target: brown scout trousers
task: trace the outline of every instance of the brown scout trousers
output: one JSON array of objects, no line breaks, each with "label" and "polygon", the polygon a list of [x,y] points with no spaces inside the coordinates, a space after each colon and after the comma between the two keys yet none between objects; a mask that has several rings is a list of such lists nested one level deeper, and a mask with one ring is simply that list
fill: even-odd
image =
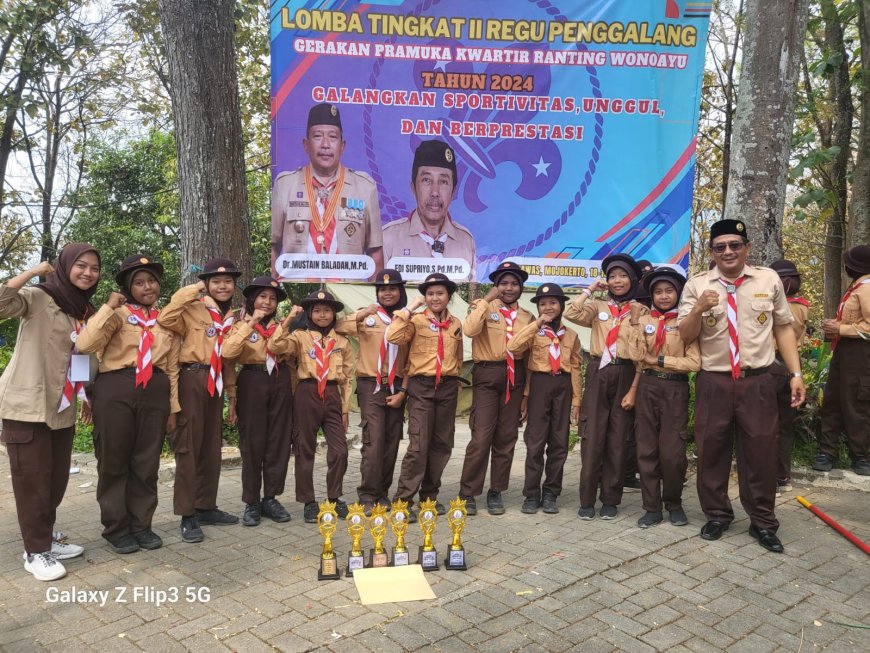
[{"label": "brown scout trousers", "polygon": [[581,469],[579,490],[581,507],[594,507],[600,484],[601,489],[600,498],[603,504],[617,506],[622,502],[626,444],[635,411],[624,411],[621,406],[621,401],[630,388],[636,371],[633,364],[609,364],[604,369],[598,370],[599,359],[592,358],[588,364],[580,420],[581,454]]},{"label": "brown scout trousers", "polygon": [[[376,380],[371,377],[358,377],[357,382],[357,393],[361,419],[362,433],[362,443],[360,468],[361,482],[357,489],[360,502],[372,503],[382,498],[388,498],[393,479],[399,444],[403,434],[404,404],[397,408],[389,408],[385,402],[390,393],[389,383],[383,382],[380,391],[375,394]],[[394,389],[402,387],[403,380],[397,377],[394,382]]]},{"label": "brown scout trousers", "polygon": [[733,380],[730,372],[711,372],[701,370],[696,379],[695,432],[697,451],[697,491],[702,510],[708,520],[729,523],[735,518],[728,494],[728,486],[731,468],[732,452],[736,445],[737,468],[741,504],[755,526],[776,532],[779,524],[774,514],[776,482],[778,419],[775,381],[770,372]]},{"label": "brown scout trousers", "polygon": [[450,458],[454,441],[456,407],[458,399],[459,381],[457,377],[443,377],[436,390],[434,377],[414,376],[407,383],[409,420],[408,427],[408,446],[402,462],[396,497],[411,502],[419,488],[420,500],[436,499],[440,488],[442,473]]},{"label": "brown scout trousers", "polygon": [[158,504],[157,485],[160,456],[170,410],[170,384],[167,375],[156,369],[146,388],[135,388],[135,367],[98,374],[93,389],[94,449],[98,464],[97,500],[99,504],[104,538],[113,539],[150,529],[153,515]]},{"label": "brown scout trousers", "polygon": [[488,463],[491,455],[490,472],[490,488],[494,491],[501,492],[508,489],[511,466],[518,434],[520,412],[526,377],[525,364],[521,361],[516,361],[515,374],[515,384],[511,391],[509,402],[505,405],[507,366],[505,362],[492,362],[476,363],[473,368],[473,398],[470,418],[471,438],[466,450],[460,482],[460,495],[473,497],[482,493]]},{"label": "brown scout trousers", "polygon": [[217,494],[221,468],[222,424],[223,395],[210,396],[206,386],[209,375],[208,366],[192,368],[182,365],[178,380],[180,412],[175,433],[169,436],[175,456],[176,472],[174,487],[174,514],[182,516],[193,516],[196,510],[210,510],[217,507]]},{"label": "brown scout trousers", "polygon": [[298,383],[294,397],[294,411],[293,442],[295,477],[296,501],[307,504],[316,500],[313,476],[317,431],[322,427],[325,435],[327,447],[327,498],[333,499],[340,498],[343,493],[343,480],[348,464],[348,454],[347,443],[342,421],[342,401],[339,390],[335,382],[328,382],[323,400],[318,396],[316,380],[312,379],[304,379]]},{"label": "brown scout trousers", "polygon": [[17,513],[25,551],[32,554],[50,552],[57,508],[64,496],[68,481],[73,439],[75,431],[74,427],[52,430],[46,424],[3,419],[0,439],[7,448]]},{"label": "brown scout trousers", "polygon": [[832,358],[821,411],[821,433],[819,445],[820,452],[837,458],[839,440],[842,433],[846,434],[849,453],[852,461],[870,459],[870,343],[859,339],[841,338]]},{"label": "brown scout trousers", "polygon": [[681,497],[687,469],[686,445],[689,395],[689,387],[686,381],[662,379],[648,375],[642,375],[640,379],[635,410],[635,429],[643,508],[649,512],[662,512],[662,503],[668,511],[681,507]]},{"label": "brown scout trousers", "polygon": [[791,460],[794,436],[794,423],[797,416],[797,409],[791,407],[791,398],[790,379],[787,368],[777,360],[770,369],[776,384],[779,422],[778,435],[777,474],[777,484],[786,484],[791,478]]},{"label": "brown scout trousers", "polygon": [[527,451],[525,465],[523,496],[540,499],[542,476],[544,493],[551,493],[558,498],[562,489],[563,468],[567,457],[573,387],[570,373],[553,374],[541,372],[532,372],[529,390],[528,409],[528,421],[524,436]]},{"label": "brown scout trousers", "polygon": [[237,409],[239,434],[239,445],[242,458],[242,501],[247,504],[259,504],[261,486],[264,496],[274,497],[284,492],[292,441],[292,394],[290,369],[285,365],[276,365],[271,375],[266,371],[265,366],[243,366],[237,381]]}]

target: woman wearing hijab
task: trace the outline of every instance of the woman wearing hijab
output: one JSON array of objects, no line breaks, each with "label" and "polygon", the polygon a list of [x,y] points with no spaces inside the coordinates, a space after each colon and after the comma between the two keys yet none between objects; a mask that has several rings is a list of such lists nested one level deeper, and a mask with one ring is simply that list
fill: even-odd
[{"label": "woman wearing hijab", "polygon": [[[63,248],[54,267],[46,261],[0,285],[0,318],[21,317],[15,351],[0,380],[0,416],[2,423],[0,439],[7,447],[18,518],[25,549],[24,568],[38,580],[49,581],[63,577],[67,573],[60,560],[81,556],[84,548],[67,542],[63,533],[54,530],[57,509],[63,498],[67,486],[75,426],[77,397],[85,400],[84,387],[88,365],[87,357],[77,353],[76,342],[86,320],[94,312],[90,301],[100,277],[100,256],[89,244],[73,243]],[[44,283],[24,288],[26,282],[36,276],[48,277]]]},{"label": "woman wearing hijab", "polygon": [[180,337],[156,323],[163,266],[145,254],[138,253],[125,258],[116,277],[120,292],[112,292],[107,301],[89,321],[77,342],[80,351],[96,354],[100,361],[99,372],[93,390],[94,449],[98,464],[97,500],[100,506],[103,535],[112,550],[120,554],[160,548],[163,540],[151,529],[153,515],[158,504],[157,485],[159,461],[165,434],[175,430],[176,415],[180,410],[177,384]]}]

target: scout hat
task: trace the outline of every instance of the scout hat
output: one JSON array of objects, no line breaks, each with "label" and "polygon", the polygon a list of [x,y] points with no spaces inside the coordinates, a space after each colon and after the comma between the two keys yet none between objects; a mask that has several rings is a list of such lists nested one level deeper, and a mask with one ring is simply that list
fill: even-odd
[{"label": "scout hat", "polygon": [[536,304],[543,298],[548,297],[553,297],[563,302],[567,302],[569,298],[564,293],[562,289],[558,284],[552,283],[546,283],[537,288],[534,296],[529,300]]},{"label": "scout hat", "polygon": [[632,279],[633,286],[643,274],[641,269],[636,260],[628,254],[619,253],[607,256],[602,262],[602,269],[606,276],[611,267],[617,267],[623,269]]},{"label": "scout hat", "polygon": [[205,263],[203,271],[197,276],[202,280],[206,281],[209,277],[219,275],[228,275],[236,278],[240,277],[242,273],[238,269],[235,263],[229,259],[225,258],[214,258]]},{"label": "scout hat", "polygon": [[641,283],[647,294],[651,296],[655,284],[663,280],[668,281],[673,284],[677,291],[677,296],[681,295],[683,289],[686,282],[686,277],[674,268],[663,266],[652,270],[644,275]]},{"label": "scout hat", "polygon": [[654,267],[650,261],[645,259],[638,259],[637,263],[641,270],[642,274],[645,274],[653,270]]},{"label": "scout hat", "polygon": [[447,290],[449,295],[453,295],[457,289],[457,284],[452,281],[445,275],[441,273],[433,273],[428,275],[423,283],[419,284],[419,290],[421,294],[425,294],[429,287],[435,285],[443,285]]},{"label": "scout hat", "polygon": [[252,299],[256,297],[260,290],[264,289],[271,289],[275,291],[277,295],[278,302],[284,301],[287,297],[286,293],[283,289],[278,281],[270,276],[261,276],[253,278],[249,285],[244,288],[242,292],[243,296],[247,299]]},{"label": "scout hat", "polygon": [[342,131],[342,127],[339,110],[335,105],[327,103],[322,103],[313,106],[309,111],[306,132],[316,125],[329,125],[337,127]]},{"label": "scout hat", "polygon": [[521,286],[528,280],[528,273],[517,264],[511,261],[504,261],[489,275],[489,279],[496,285],[504,274],[511,274],[517,277]]},{"label": "scout hat", "polygon": [[858,273],[859,275],[870,274],[870,245],[859,245],[846,250],[843,254],[843,259],[845,267]]},{"label": "scout hat", "polygon": [[416,179],[418,169],[423,166],[428,166],[446,168],[452,171],[454,187],[457,179],[457,170],[454,150],[449,147],[447,143],[439,140],[429,140],[423,142],[416,148],[412,168],[412,184]]},{"label": "scout hat", "polygon": [[376,273],[374,283],[375,286],[385,286],[390,285],[403,286],[406,282],[402,279],[401,275],[397,270],[391,269],[383,269]]},{"label": "scout hat", "polygon": [[713,223],[710,233],[710,244],[718,237],[724,235],[737,235],[748,240],[748,234],[745,223],[739,220],[729,219],[724,219]]},{"label": "scout hat", "polygon": [[794,263],[791,261],[782,259],[771,263],[769,267],[777,272],[780,277],[801,277]]},{"label": "scout hat", "polygon": [[137,253],[124,258],[116,275],[115,279],[119,287],[126,288],[135,272],[141,270],[150,270],[158,280],[161,280],[164,273],[164,269],[163,265],[144,253]]},{"label": "scout hat", "polygon": [[311,293],[304,299],[300,301],[300,304],[306,312],[316,304],[325,304],[329,306],[337,313],[344,309],[344,305],[342,302],[335,300],[332,294],[323,290],[318,290]]}]

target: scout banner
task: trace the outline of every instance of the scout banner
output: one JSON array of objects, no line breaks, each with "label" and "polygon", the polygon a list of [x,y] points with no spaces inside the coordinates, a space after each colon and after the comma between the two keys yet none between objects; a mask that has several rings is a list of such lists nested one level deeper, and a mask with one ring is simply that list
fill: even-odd
[{"label": "scout banner", "polygon": [[[361,281],[371,278],[377,267],[394,267],[412,281],[440,271],[457,280],[487,280],[488,273],[508,257],[528,270],[531,283],[584,284],[599,274],[599,262],[614,250],[663,264],[687,267],[699,97],[711,2],[676,0],[382,0],[273,0],[271,8],[272,157],[273,167],[272,236],[274,272],[279,278]],[[411,172],[417,168],[443,174],[437,182]],[[413,162],[421,142],[439,140],[446,146],[424,147]]]}]

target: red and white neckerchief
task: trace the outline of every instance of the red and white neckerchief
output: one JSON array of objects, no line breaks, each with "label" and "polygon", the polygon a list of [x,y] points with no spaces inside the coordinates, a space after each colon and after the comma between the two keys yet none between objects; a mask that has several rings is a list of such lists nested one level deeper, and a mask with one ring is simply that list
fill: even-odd
[{"label": "red and white neckerchief", "polygon": [[[851,284],[842,298],[838,305],[836,316],[838,322],[842,321],[843,314],[846,303],[856,289],[862,285],[870,283],[870,278],[859,281],[857,281]],[[839,336],[835,336],[835,337],[831,344],[832,351],[836,349],[840,338]]]},{"label": "red and white neckerchief", "polygon": [[558,374],[561,368],[561,350],[560,343],[566,332],[565,326],[561,326],[558,331],[554,331],[549,325],[542,328],[543,334],[550,339],[550,344],[548,349],[549,361],[552,375]]},{"label": "red and white neckerchief", "polygon": [[264,328],[259,322],[254,325],[254,330],[261,336],[264,341],[265,347],[265,362],[268,374],[272,373],[276,366],[276,358],[272,351],[269,348],[269,340],[277,328],[277,323],[272,322],[268,328]]},{"label": "red and white neckerchief", "polygon": [[599,369],[602,369],[617,357],[617,342],[619,330],[622,320],[629,315],[631,306],[630,302],[626,302],[622,308],[614,301],[610,300],[607,304],[613,320],[613,324],[607,334],[605,341],[605,346],[602,353]]},{"label": "red and white neckerchief", "polygon": [[438,335],[436,362],[435,388],[437,388],[440,382],[444,358],[444,350],[443,331],[449,327],[451,322],[449,315],[445,321],[439,321],[434,317],[429,318],[430,323],[434,326],[437,331]]},{"label": "red and white neckerchief", "polygon": [[[83,402],[88,402],[85,390],[85,383],[80,381],[74,383],[71,379],[72,373],[72,356],[78,352],[74,339],[73,340],[68,361],[67,371],[64,386],[57,410],[57,413],[61,413],[73,403],[75,395]],[[73,319],[74,332],[77,340],[77,338],[85,324],[83,320]]]},{"label": "red and white neckerchief", "polygon": [[222,369],[222,348],[225,335],[230,329],[235,319],[233,314],[229,314],[224,320],[218,309],[205,303],[203,298],[203,303],[212,318],[216,338],[210,361],[209,377],[207,381],[207,388],[210,396],[214,397],[216,392],[220,396],[223,390]]},{"label": "red and white neckerchief", "polygon": [[729,337],[730,358],[732,371],[732,377],[735,381],[741,377],[739,347],[738,322],[737,305],[736,296],[737,290],[747,277],[744,275],[732,282],[721,277],[717,280],[726,288],[727,298],[727,308],[726,312],[728,325]]},{"label": "red and white neckerchief", "polygon": [[796,296],[787,297],[787,303],[793,303],[798,304],[803,306],[809,308],[810,304],[809,301],[802,297]]},{"label": "red and white neckerchief", "polygon": [[425,242],[429,245],[433,258],[443,258],[444,254],[445,246],[448,236],[446,232],[434,237],[425,231],[421,231],[418,235]]},{"label": "red and white neckerchief", "polygon": [[313,176],[311,166],[305,166],[305,179],[306,191],[309,201],[309,208],[312,219],[309,224],[309,242],[308,249],[309,253],[325,254],[337,254],[337,240],[334,236],[336,227],[335,212],[338,205],[344,184],[345,172],[344,166],[340,166],[338,177],[330,183],[324,185]]},{"label": "red and white neckerchief", "polygon": [[145,389],[153,374],[152,354],[151,350],[155,337],[150,329],[157,323],[158,310],[149,308],[144,310],[141,306],[128,305],[127,307],[134,322],[141,330],[138,344],[135,375],[135,387],[141,386]]},{"label": "red and white neckerchief", "polygon": [[513,353],[508,350],[507,346],[513,336],[513,328],[518,312],[516,308],[512,310],[506,306],[502,306],[499,310],[504,319],[506,324],[505,339],[505,344],[507,379],[504,405],[507,405],[510,399],[510,390],[515,384],[515,358]]},{"label": "red and white neckerchief", "polygon": [[[397,370],[396,366],[399,348],[398,345],[389,342],[387,337],[389,329],[387,327],[381,340],[377,364],[375,395],[381,390],[383,361],[386,355],[388,362],[388,367],[387,378],[391,394],[395,394],[394,385]],[[377,317],[388,327],[392,322],[392,318],[380,305],[377,310]]]},{"label": "red and white neckerchief", "polygon": [[667,322],[678,317],[678,310],[673,310],[663,313],[654,308],[651,312],[651,317],[659,320],[657,327],[654,346],[657,357],[663,349],[666,339],[665,327]]},{"label": "red and white neckerchief", "polygon": [[318,394],[322,401],[325,401],[325,392],[329,375],[330,367],[330,358],[336,343],[335,339],[324,336],[314,341],[317,381],[317,386]]}]

